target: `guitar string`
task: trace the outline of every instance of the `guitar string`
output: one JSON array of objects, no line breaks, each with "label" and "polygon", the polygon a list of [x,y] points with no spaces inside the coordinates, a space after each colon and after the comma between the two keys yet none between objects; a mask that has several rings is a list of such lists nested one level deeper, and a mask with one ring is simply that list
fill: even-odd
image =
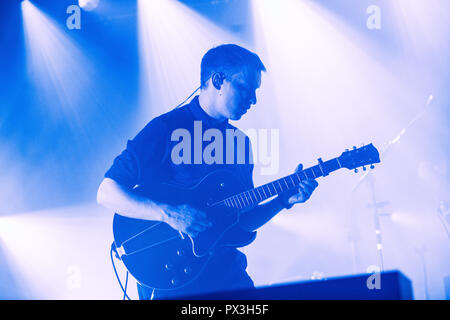
[{"label": "guitar string", "polygon": [[167,242],[172,240],[179,237],[177,236],[179,235],[163,240],[159,242],[154,243],[150,245],[139,249],[131,252],[130,253],[126,253],[123,255],[129,256],[140,252],[144,250],[146,250],[150,248]]},{"label": "guitar string", "polygon": [[158,222],[160,223],[157,223],[149,227],[127,239],[121,243],[121,247],[122,246],[128,242],[128,241],[132,240],[137,237],[141,235],[151,229],[157,226],[163,222]]}]

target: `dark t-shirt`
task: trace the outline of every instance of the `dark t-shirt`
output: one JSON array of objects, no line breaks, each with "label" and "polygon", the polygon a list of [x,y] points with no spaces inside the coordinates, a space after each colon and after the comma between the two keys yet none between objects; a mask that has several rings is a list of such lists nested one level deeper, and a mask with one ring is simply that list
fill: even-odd
[{"label": "dark t-shirt", "polygon": [[[197,96],[189,104],[159,116],[150,121],[138,134],[133,140],[129,140],[126,149],[115,159],[111,168],[106,172],[105,177],[109,177],[124,186],[132,188],[137,185],[144,186],[157,180],[185,186],[189,186],[194,184],[210,172],[221,169],[225,169],[237,174],[246,189],[253,188],[252,172],[253,168],[250,140],[244,133],[225,121],[220,122],[210,116],[200,107]],[[203,134],[210,129],[220,130],[223,137],[223,154],[219,163],[207,163],[208,159],[199,159],[207,146],[211,143],[197,134],[200,126]],[[180,129],[190,133],[191,140],[191,163],[174,163],[181,161],[179,157],[174,158],[173,151],[180,142],[179,134]],[[228,130],[234,130],[238,138],[233,139],[233,158],[229,160],[226,152],[230,149],[225,145],[231,140],[225,138]],[[245,150],[238,149],[242,145],[236,140],[245,138]],[[198,146],[201,138],[201,149]],[[176,137],[171,138],[174,132]]]},{"label": "dark t-shirt", "polygon": [[[114,180],[118,183],[131,189],[138,185],[144,187],[157,181],[170,183],[188,187],[193,185],[209,173],[221,169],[226,169],[240,179],[245,190],[253,188],[252,176],[253,168],[250,139],[243,133],[226,121],[219,121],[211,117],[202,109],[196,96],[190,103],[153,119],[140,131],[134,139],[128,141],[126,149],[117,157],[105,176]],[[178,294],[191,294],[203,291],[253,285],[245,270],[247,265],[245,255],[233,248],[226,248],[218,251],[214,256],[205,271],[194,286],[182,289]],[[222,134],[222,155],[216,151],[203,153],[216,138],[217,130]],[[190,148],[180,150],[181,140],[190,136]],[[225,139],[230,132],[234,132],[234,139]],[[235,190],[239,192],[244,190]]]}]

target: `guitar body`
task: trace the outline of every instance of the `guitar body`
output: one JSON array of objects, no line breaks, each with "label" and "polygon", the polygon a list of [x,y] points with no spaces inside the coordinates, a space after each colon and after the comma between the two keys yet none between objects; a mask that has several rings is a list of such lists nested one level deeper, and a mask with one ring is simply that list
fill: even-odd
[{"label": "guitar body", "polygon": [[225,246],[242,247],[252,242],[255,238],[257,232],[246,232],[237,226],[239,217],[238,210],[227,207],[221,200],[235,194],[237,190],[243,191],[243,187],[239,180],[231,172],[220,170],[209,174],[191,188],[186,188],[162,183],[156,184],[151,189],[137,187],[136,192],[159,202],[175,205],[187,204],[206,213],[213,226],[193,238],[174,229],[164,222],[130,218],[115,214],[113,222],[113,231],[115,243],[118,254],[128,270],[140,284],[150,287],[165,290],[173,290],[184,286],[195,280],[206,266],[211,256],[217,248]]}]

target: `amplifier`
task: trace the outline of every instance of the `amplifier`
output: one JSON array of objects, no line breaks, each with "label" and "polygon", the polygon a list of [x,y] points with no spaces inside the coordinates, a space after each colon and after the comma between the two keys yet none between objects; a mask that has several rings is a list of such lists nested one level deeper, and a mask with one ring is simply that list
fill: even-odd
[{"label": "amplifier", "polygon": [[354,275],[339,277],[329,278],[325,280],[314,280],[264,286],[252,289],[217,292],[186,297],[181,299],[206,300],[302,300],[306,299],[311,300],[373,300],[377,299],[388,300],[409,300],[413,299],[412,285],[410,280],[399,271],[389,271],[380,273]]}]

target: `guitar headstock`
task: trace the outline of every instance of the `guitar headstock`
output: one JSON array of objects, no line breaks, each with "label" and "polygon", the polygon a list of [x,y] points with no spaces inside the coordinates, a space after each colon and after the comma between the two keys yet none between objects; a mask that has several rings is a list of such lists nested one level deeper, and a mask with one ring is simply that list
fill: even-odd
[{"label": "guitar headstock", "polygon": [[365,170],[365,165],[370,165],[370,168],[373,168],[373,164],[380,163],[379,153],[377,149],[372,145],[374,144],[370,144],[359,148],[353,147],[353,150],[347,150],[341,154],[341,155],[338,159],[341,166],[347,168],[351,170],[355,169],[355,172],[357,172],[356,168],[361,167]]}]

